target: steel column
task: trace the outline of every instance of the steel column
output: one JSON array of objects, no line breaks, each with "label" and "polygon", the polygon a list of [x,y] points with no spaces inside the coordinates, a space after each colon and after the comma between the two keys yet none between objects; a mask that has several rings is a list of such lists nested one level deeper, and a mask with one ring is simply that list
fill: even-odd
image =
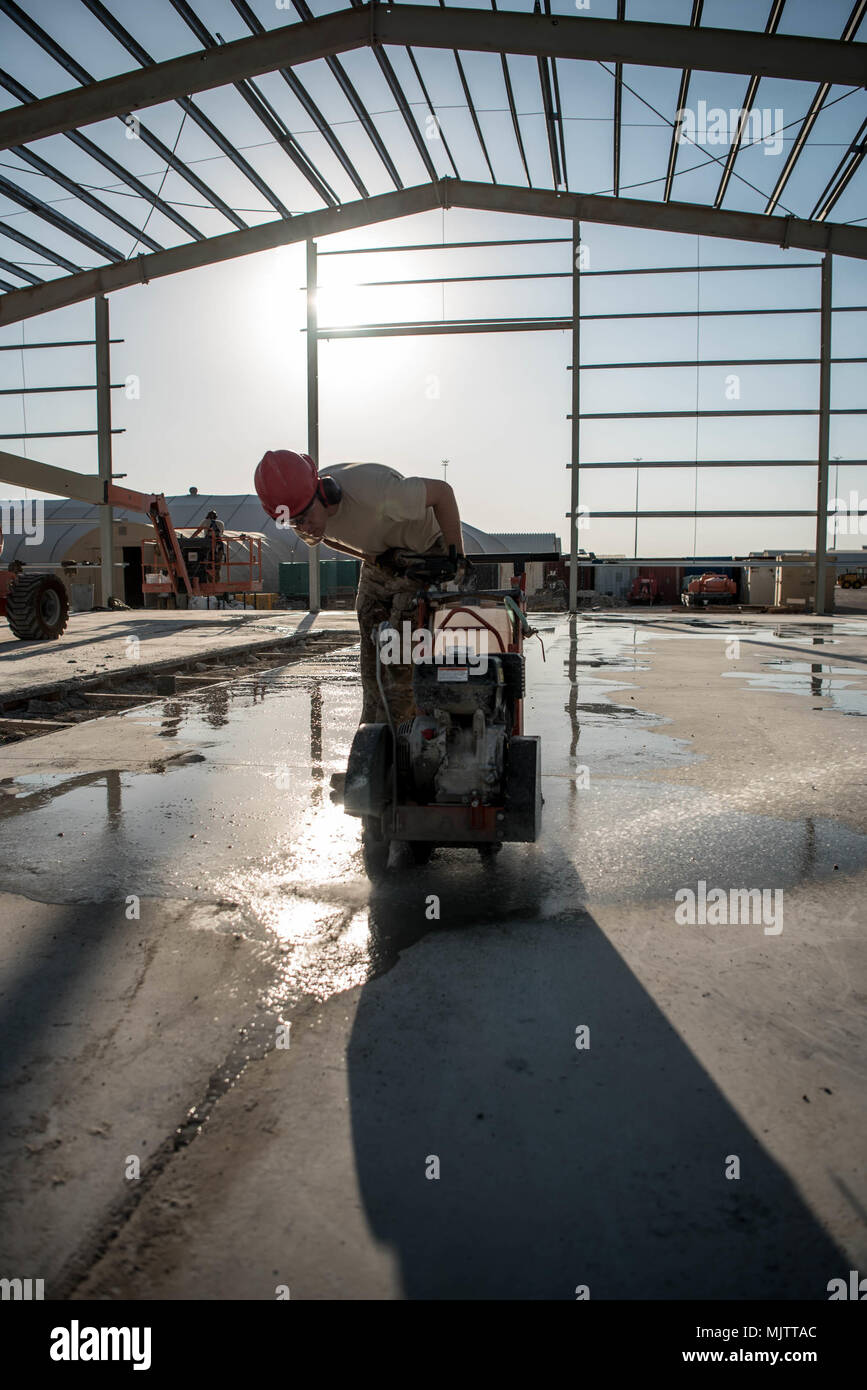
[{"label": "steel column", "polygon": [[[112,478],[111,402],[110,384],[109,307],[107,297],[99,294],[94,300],[98,467],[99,482],[110,486]],[[99,524],[101,561],[102,605],[107,608],[114,593],[114,549],[113,510],[110,504],[104,503],[99,506]]]},{"label": "steel column", "polygon": [[[317,267],[317,248],[315,240],[311,238],[306,242],[307,256],[306,262],[307,270],[306,299],[307,317],[307,451],[318,467],[319,459],[318,344]],[[309,609],[317,612],[321,606],[320,573],[320,546],[310,548],[308,556],[309,591]]]},{"label": "steel column", "polygon": [[833,257],[829,251],[823,255],[821,274],[821,313],[819,407],[817,518],[815,568],[815,591],[814,610],[817,615],[826,613],[825,590],[827,562],[827,521],[830,421],[832,314],[832,281]]},{"label": "steel column", "polygon": [[573,222],[572,255],[572,362],[571,383],[572,387],[571,436],[571,482],[570,527],[569,611],[574,614],[577,609],[578,575],[578,514],[580,483],[580,270],[581,238],[580,221],[576,218]]}]

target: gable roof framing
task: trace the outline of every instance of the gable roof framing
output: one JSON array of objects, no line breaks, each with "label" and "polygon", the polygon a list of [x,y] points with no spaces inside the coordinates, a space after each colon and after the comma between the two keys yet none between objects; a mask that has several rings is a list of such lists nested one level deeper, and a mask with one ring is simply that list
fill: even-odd
[{"label": "gable roof framing", "polygon": [[[436,208],[461,207],[705,235],[867,258],[867,228],[826,218],[863,163],[863,125],[846,155],[832,154],[810,198],[814,218],[786,215],[779,198],[833,85],[867,88],[867,44],[856,42],[867,0],[855,0],[839,41],[778,33],[784,0],[772,0],[765,32],[704,28],[700,0],[694,0],[690,24],[675,25],[629,20],[625,0],[619,0],[616,19],[552,13],[550,0],[537,0],[532,14],[500,8],[468,9],[434,5],[359,3],[317,18],[304,0],[293,0],[299,21],[266,30],[244,0],[231,0],[250,35],[219,43],[197,16],[194,0],[169,0],[202,48],[156,62],[148,51],[112,14],[109,0],[79,1],[140,65],[132,71],[98,81],[12,0],[0,0],[0,10],[80,84],[72,90],[37,99],[14,75],[0,74],[1,84],[21,103],[0,114],[0,146],[88,208],[131,235],[136,228],[58,167],[25,147],[31,142],[63,133],[110,168],[116,164],[80,128],[174,101],[266,199],[277,216],[254,227],[203,182],[180,158],[149,133],[148,144],[228,222],[233,230],[206,236],[144,184],[127,174],[125,181],[190,239],[167,248],[141,230],[127,256],[95,231],[31,192],[6,169],[0,191],[28,217],[86,247],[107,264],[81,270],[57,248],[42,247],[56,278],[43,280],[5,254],[2,268],[27,283],[21,288],[4,279],[0,299],[0,325],[150,279],[283,245]],[[620,197],[623,68],[628,64],[679,70],[682,97],[690,74],[705,72],[745,75],[750,106],[762,76],[817,84],[777,185],[761,213],[721,208],[741,143],[740,127],[725,163],[716,196],[706,204],[672,200],[679,126],[674,112],[667,167],[660,170],[661,199]],[[614,63],[614,196],[568,189],[557,60]],[[429,142],[398,73],[397,53],[408,57],[426,108],[438,122],[415,48],[453,54],[475,140],[475,151],[464,141],[464,156],[482,151],[491,182],[438,176]],[[191,100],[197,94],[233,86],[306,181],[307,194],[326,206],[292,214],[219,126]],[[322,59],[395,188],[370,195],[359,171],[294,70]],[[497,178],[497,157],[485,142],[463,54],[497,54],[504,86],[503,123],[530,187]],[[407,183],[399,172],[399,149],[383,135],[338,57],[359,50],[370,51],[428,182]],[[521,55],[536,59],[539,100],[545,111],[553,187],[534,187],[506,59]],[[360,196],[344,202],[253,80],[270,73],[280,74]],[[0,233],[30,250],[43,244],[7,221]],[[462,152],[443,144],[449,165],[458,174]]]}]

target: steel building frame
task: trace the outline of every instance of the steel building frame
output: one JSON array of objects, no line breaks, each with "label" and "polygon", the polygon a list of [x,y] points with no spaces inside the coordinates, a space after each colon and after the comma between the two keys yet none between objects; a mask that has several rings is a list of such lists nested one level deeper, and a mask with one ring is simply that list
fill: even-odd
[{"label": "steel building frame", "polygon": [[[19,75],[0,70],[0,86],[16,104],[0,114],[0,147],[16,160],[0,178],[0,193],[29,228],[0,221],[0,238],[42,258],[35,267],[14,250],[0,256],[0,327],[90,298],[95,302],[99,478],[111,477],[107,294],[116,289],[286,244],[306,242],[308,278],[308,448],[318,448],[317,342],[315,295],[318,238],[392,219],[450,206],[568,221],[574,255],[580,244],[580,221],[727,238],[821,254],[822,276],[817,526],[826,509],[831,366],[831,273],[834,254],[867,260],[867,227],[828,220],[835,205],[858,177],[867,147],[863,118],[842,158],[832,157],[803,210],[784,207],[782,199],[805,148],[815,151],[814,130],[834,86],[867,87],[867,48],[857,39],[867,0],[854,0],[838,39],[782,34],[786,0],[769,0],[764,32],[703,27],[703,0],[693,0],[688,24],[643,23],[629,18],[628,0],[618,0],[614,19],[602,19],[542,0],[531,14],[491,2],[491,9],[352,1],[346,8],[317,17],[305,0],[292,0],[297,18],[286,24],[282,9],[268,28],[247,0],[231,0],[244,36],[225,42],[206,27],[193,0],[159,0],[180,19],[199,47],[159,62],[113,13],[109,0],[73,0],[136,64],[131,70],[100,80],[13,0],[0,0],[0,14],[78,85],[40,98]],[[711,203],[675,201],[682,110],[701,72],[740,74],[748,80],[740,118]],[[785,163],[761,214],[725,208],[762,78],[781,78],[815,85]],[[622,196],[623,97],[629,65],[679,70],[678,107],[666,120],[672,134],[658,199]],[[611,77],[611,192],[589,193],[570,186],[561,91],[566,63],[599,63]],[[266,204],[255,226],[199,173],[135,114],[165,103],[176,103],[182,123],[189,120]],[[296,212],[195,97],[229,87],[239,95],[307,192],[310,206]],[[391,325],[388,332],[573,331],[571,528],[573,558],[580,465],[579,446],[580,408],[580,370],[603,370],[605,363],[580,364],[580,267],[572,269],[572,314],[563,318]],[[135,120],[141,140],[228,230],[206,236],[191,213],[123,166],[102,146],[99,122]],[[465,54],[498,57],[506,104],[501,125],[519,159],[527,187],[497,180],[498,155],[487,144]],[[519,55],[534,59],[550,164],[550,184],[535,184],[508,61]],[[145,215],[138,224],[62,168],[62,152],[50,159],[28,146],[56,134],[108,171]],[[430,50],[445,54],[456,70],[472,132],[473,149],[450,142],[430,91]],[[367,143],[365,176],[310,91],[304,65],[322,63]],[[355,196],[342,199],[337,177],[319,168],[302,133],[294,131],[256,80],[275,73],[304,112]],[[388,140],[340,57],[359,53],[390,94],[408,146]],[[25,176],[64,191],[73,207],[63,213],[21,180]],[[483,159],[491,181],[470,181],[460,174],[470,152]],[[417,112],[420,106],[436,124],[438,160]],[[419,102],[398,76],[405,58],[423,99]],[[161,237],[147,223],[155,211],[164,222]],[[6,482],[27,463],[2,465]],[[824,542],[817,545],[817,570],[824,564]]]},{"label": "steel building frame", "polygon": [[[710,272],[740,273],[751,270],[819,269],[821,273],[821,298],[819,306],[793,309],[743,309],[634,312],[606,315],[581,313],[581,280],[594,275],[703,274],[703,266],[637,269],[597,272],[581,270],[581,229],[577,218],[573,224],[572,253],[572,308],[571,318],[453,320],[437,323],[374,324],[339,328],[319,327],[315,306],[318,288],[315,242],[308,242],[307,318],[308,418],[317,422],[308,444],[318,446],[318,341],[435,333],[459,334],[572,329],[572,409],[567,418],[572,422],[571,501],[567,518],[570,524],[570,612],[577,608],[579,503],[581,469],[633,468],[639,476],[643,468],[689,467],[695,470],[724,466],[757,467],[817,467],[817,509],[643,510],[592,511],[597,519],[635,519],[636,549],[639,518],[817,518],[816,581],[824,596],[827,540],[827,493],[830,415],[867,415],[867,407],[833,409],[830,405],[830,376],[832,363],[867,364],[867,356],[831,358],[832,294],[832,256],[827,251],[820,262],[766,265],[710,266]],[[621,320],[731,315],[741,317],[789,313],[820,315],[820,358],[689,359],[681,361],[581,363],[580,325],[585,322],[608,318]],[[582,462],[580,446],[581,420],[740,418],[757,416],[814,416],[819,420],[818,461],[748,460],[729,463],[713,460],[635,463]],[[580,374],[585,370],[658,369],[674,366],[693,367],[744,365],[791,365],[819,365],[819,398],[817,408],[778,408],[763,410],[622,411],[590,412],[580,411]],[[563,272],[529,272],[504,276],[443,277],[442,281],[415,278],[366,282],[369,286],[447,283],[453,278],[462,281],[510,279],[562,278]],[[382,254],[419,248],[384,246],[326,252],[330,255]],[[867,306],[840,306],[836,312],[867,312]],[[447,243],[435,249],[454,249]]]}]

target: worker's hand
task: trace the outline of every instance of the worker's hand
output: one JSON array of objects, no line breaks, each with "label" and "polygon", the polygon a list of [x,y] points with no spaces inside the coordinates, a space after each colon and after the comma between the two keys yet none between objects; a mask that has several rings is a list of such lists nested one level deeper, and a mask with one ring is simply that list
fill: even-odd
[{"label": "worker's hand", "polygon": [[468,588],[473,587],[475,577],[473,563],[464,555],[459,554],[457,557],[458,565],[457,563],[456,581],[459,587]]},{"label": "worker's hand", "polygon": [[455,546],[450,546],[447,559],[442,562],[443,568],[441,575],[441,582],[447,582],[454,581],[460,588],[465,585],[472,567],[470,562],[464,554],[457,551]]}]

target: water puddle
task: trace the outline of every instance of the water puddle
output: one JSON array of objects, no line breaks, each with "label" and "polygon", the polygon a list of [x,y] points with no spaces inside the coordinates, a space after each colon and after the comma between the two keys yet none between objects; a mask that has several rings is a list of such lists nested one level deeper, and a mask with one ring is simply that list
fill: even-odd
[{"label": "water puddle", "polygon": [[846,715],[867,716],[867,692],[863,685],[864,677],[858,669],[851,666],[835,666],[822,662],[800,662],[786,657],[763,662],[763,670],[759,672],[726,671],[721,673],[724,677],[746,681],[751,689],[791,695],[806,696],[827,701],[827,705],[816,707],[820,711],[827,708]]}]

